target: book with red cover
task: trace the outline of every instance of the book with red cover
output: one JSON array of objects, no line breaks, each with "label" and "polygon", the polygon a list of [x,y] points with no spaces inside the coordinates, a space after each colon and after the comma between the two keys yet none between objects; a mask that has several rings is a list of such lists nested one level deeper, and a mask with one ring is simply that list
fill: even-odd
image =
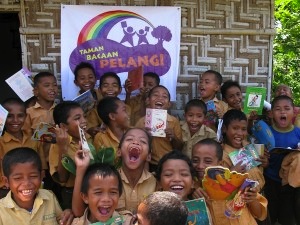
[{"label": "book with red cover", "polygon": [[128,72],[128,79],[131,81],[132,85],[130,86],[130,90],[131,92],[140,88],[143,86],[143,67],[141,66],[138,67]]}]

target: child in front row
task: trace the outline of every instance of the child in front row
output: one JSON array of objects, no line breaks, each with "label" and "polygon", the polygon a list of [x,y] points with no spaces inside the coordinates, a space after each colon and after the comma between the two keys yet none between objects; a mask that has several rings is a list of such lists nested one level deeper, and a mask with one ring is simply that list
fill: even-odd
[{"label": "child in front row", "polygon": [[4,174],[3,178],[10,190],[6,197],[2,198],[0,201],[0,225],[12,225],[16,224],[21,225],[35,224],[39,225],[46,224],[60,225],[65,224],[71,224],[73,216],[70,210],[65,210],[63,213],[60,206],[53,193],[47,190],[40,188],[42,181],[41,175],[42,167],[40,157],[35,150],[26,147],[16,148],[6,153],[2,162],[2,166]]},{"label": "child in front row", "polygon": [[[173,149],[181,149],[183,145],[182,139],[182,135],[179,120],[173,116],[167,114],[167,122],[165,132],[167,137],[153,137],[152,142],[152,146],[151,159],[149,167],[150,171],[155,171],[159,160],[163,157],[162,156],[169,152]],[[168,90],[165,86],[159,85],[154,87],[149,91],[149,95],[147,99],[149,103],[149,108],[155,109],[159,109],[168,110],[171,104],[170,101],[170,94]],[[145,128],[145,117],[142,117],[134,127]]]},{"label": "child in front row", "polygon": [[216,139],[216,133],[210,128],[203,124],[207,110],[206,104],[201,100],[197,99],[191,99],[186,105],[184,111],[185,122],[184,123],[181,127],[182,131],[182,136],[184,144],[182,152],[187,155],[190,159],[191,158],[192,146],[199,141],[203,139],[208,138]]},{"label": "child in front row", "polygon": [[224,213],[226,208],[226,200],[215,200],[209,199],[208,195],[202,188],[202,182],[206,168],[210,166],[217,166],[221,165],[222,158],[223,152],[222,148],[220,144],[214,140],[210,139],[203,139],[194,145],[192,153],[192,162],[194,167],[196,171],[198,181],[195,185],[197,188],[193,194],[193,197],[196,198],[205,197],[211,216],[214,225],[241,225],[245,224],[250,225],[257,225],[255,218],[259,220],[264,220],[267,215],[267,200],[262,196],[258,193],[258,189],[254,188],[246,189],[243,199],[246,203],[246,207],[243,209],[240,217],[235,219],[230,219],[226,217]]}]

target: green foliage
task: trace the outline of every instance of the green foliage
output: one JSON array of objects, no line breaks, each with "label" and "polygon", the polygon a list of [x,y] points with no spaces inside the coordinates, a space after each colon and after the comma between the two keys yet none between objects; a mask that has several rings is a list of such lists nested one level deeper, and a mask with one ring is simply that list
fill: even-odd
[{"label": "green foliage", "polygon": [[300,103],[300,72],[299,68],[300,52],[300,40],[299,36],[300,32],[300,0],[275,0],[275,11],[276,31],[277,33],[274,42],[274,58],[273,73],[274,71],[273,87],[275,87],[279,84],[283,83],[288,85],[292,88],[295,102],[298,106]]}]

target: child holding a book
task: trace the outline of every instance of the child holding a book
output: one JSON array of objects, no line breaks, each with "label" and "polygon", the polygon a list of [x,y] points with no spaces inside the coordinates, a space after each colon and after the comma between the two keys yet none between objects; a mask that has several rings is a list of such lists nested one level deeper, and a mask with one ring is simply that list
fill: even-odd
[{"label": "child holding a book", "polygon": [[203,124],[207,110],[206,104],[201,100],[197,99],[191,99],[186,105],[184,111],[185,122],[183,123],[181,127],[182,131],[182,138],[184,143],[183,152],[185,154],[190,158],[191,158],[192,146],[202,139],[209,138],[216,139],[216,135],[215,131]]},{"label": "child holding a book", "polygon": [[218,119],[221,119],[226,111],[228,110],[228,105],[224,102],[218,99],[217,98],[216,96],[220,89],[222,82],[222,76],[219,72],[212,70],[208,70],[201,75],[200,80],[199,87],[198,87],[200,94],[200,99],[204,101],[205,103],[210,105],[211,104],[213,105],[212,110],[208,110],[208,114],[207,114],[205,119],[204,124],[209,127],[215,131],[217,130],[217,127]]},{"label": "child holding a book", "polygon": [[125,82],[125,86],[126,96],[125,103],[129,105],[131,108],[131,124],[134,126],[139,119],[145,115],[146,109],[146,99],[148,96],[149,91],[154,87],[160,84],[160,79],[158,75],[156,73],[152,72],[148,72],[143,75],[143,86],[144,87],[140,88],[140,92],[138,95],[131,97],[130,98],[131,94],[130,88],[132,84],[132,83],[128,78]]},{"label": "child holding a book", "polygon": [[[61,194],[62,198],[62,203],[63,207],[67,208],[71,208],[72,193],[73,191],[75,175],[71,173],[63,166],[62,162],[62,158],[66,155],[74,160],[75,153],[79,147],[80,135],[79,131],[79,127],[85,131],[87,124],[84,113],[82,109],[78,103],[71,101],[64,101],[66,102],[59,103],[54,109],[53,115],[55,123],[57,124],[55,129],[56,135],[56,143],[51,145],[49,156],[50,173],[55,181],[62,186]],[[89,135],[86,135],[87,141],[91,143],[91,139]]]},{"label": "child holding a book", "polygon": [[[270,150],[269,166],[264,170],[264,174],[266,181],[265,194],[269,202],[269,206],[268,209],[270,214],[271,222],[275,224],[276,220],[282,224],[290,225],[288,224],[300,224],[300,219],[298,213],[300,209],[299,199],[300,193],[299,184],[298,172],[299,172],[297,160],[298,153],[287,154],[291,151],[286,150],[286,154],[272,154],[272,150]],[[275,140],[275,146],[279,147],[296,149],[299,148],[300,136],[300,128],[293,125],[292,121],[294,113],[294,107],[293,100],[289,97],[285,95],[281,95],[274,98],[271,104],[272,106],[272,111],[273,123],[270,128]],[[279,174],[281,168],[281,178]]]},{"label": "child holding a book", "polygon": [[[165,131],[166,137],[153,137],[152,142],[152,148],[150,166],[150,171],[155,171],[157,166],[158,161],[162,158],[162,156],[169,152],[173,149],[181,149],[183,145],[182,139],[182,135],[179,120],[173,116],[167,114],[166,128]],[[168,90],[165,86],[159,85],[154,87],[149,91],[149,95],[147,99],[149,103],[149,108],[153,109],[157,109],[168,110],[171,104],[170,101],[170,94]],[[136,127],[145,128],[145,117],[143,117],[137,122]]]},{"label": "child holding a book", "polygon": [[196,171],[196,176],[197,180],[195,184],[196,189],[193,194],[193,198],[200,198],[204,197],[206,200],[212,220],[214,225],[238,225],[242,224],[257,225],[256,219],[260,220],[264,220],[267,215],[267,200],[263,196],[258,193],[258,189],[254,188],[246,189],[244,194],[243,201],[246,202],[246,207],[242,209],[241,217],[234,219],[230,219],[225,216],[226,204],[227,200],[218,200],[210,199],[207,193],[202,188],[202,181],[204,177],[205,173],[205,169],[210,166],[220,166],[222,161],[223,156],[223,152],[222,147],[219,143],[214,140],[210,139],[203,139],[197,143],[193,146],[192,155],[192,163]]}]

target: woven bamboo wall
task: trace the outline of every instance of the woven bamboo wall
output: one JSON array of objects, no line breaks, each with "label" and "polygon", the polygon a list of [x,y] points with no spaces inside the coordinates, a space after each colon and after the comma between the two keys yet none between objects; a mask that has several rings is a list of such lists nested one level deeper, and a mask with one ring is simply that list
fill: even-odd
[{"label": "woven bamboo wall", "polygon": [[273,27],[273,20],[274,0],[60,0],[0,0],[0,12],[19,12],[19,16],[21,25],[20,29],[22,49],[23,65],[36,72],[50,69],[60,80],[60,4],[88,4],[130,6],[182,6],[182,30],[180,58],[180,71],[177,90],[177,101],[172,108],[175,114],[181,115],[184,104],[190,99],[198,97],[197,84],[200,74],[209,69],[217,70],[224,76],[224,80],[231,79],[239,81],[242,86],[266,86],[270,91],[272,71],[272,41],[275,33]]}]

